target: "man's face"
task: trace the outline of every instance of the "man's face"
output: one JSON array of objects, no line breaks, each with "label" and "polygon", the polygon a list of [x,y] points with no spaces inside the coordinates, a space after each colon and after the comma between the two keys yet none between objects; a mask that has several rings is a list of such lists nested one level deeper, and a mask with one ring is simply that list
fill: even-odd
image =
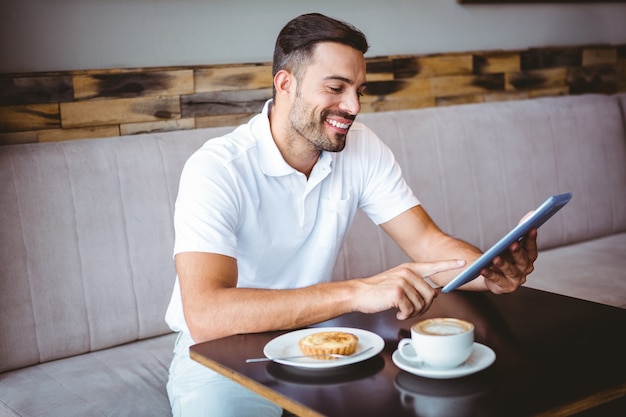
[{"label": "man's face", "polygon": [[337,152],[342,150],[345,145],[346,136],[351,125],[360,110],[360,97],[364,91],[366,81],[365,60],[361,52],[346,45],[330,42],[319,43],[315,48],[310,65],[304,69],[303,74],[298,81],[295,97],[291,107],[290,120],[292,131],[312,144],[317,150],[324,151]]}]

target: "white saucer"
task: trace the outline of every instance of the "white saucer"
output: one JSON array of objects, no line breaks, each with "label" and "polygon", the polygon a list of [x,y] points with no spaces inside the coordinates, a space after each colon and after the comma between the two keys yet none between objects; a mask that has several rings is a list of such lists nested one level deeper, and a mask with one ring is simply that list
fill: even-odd
[{"label": "white saucer", "polygon": [[491,365],[495,360],[495,352],[490,348],[484,345],[478,343],[474,343],[473,349],[469,358],[461,365],[452,369],[438,369],[432,368],[422,362],[408,360],[401,356],[397,349],[392,355],[392,361],[401,369],[412,374],[424,377],[438,379],[447,379],[463,377],[480,371]]},{"label": "white saucer", "polygon": [[[379,335],[363,329],[338,327],[318,327],[316,328],[309,328],[295,331],[284,334],[273,339],[265,345],[263,353],[267,358],[274,358],[298,355],[302,354],[298,346],[298,341],[302,338],[310,334],[325,331],[335,331],[348,332],[357,336],[359,340],[354,357],[350,357],[330,360],[321,360],[313,358],[302,358],[286,360],[284,359],[274,359],[275,362],[285,365],[302,368],[315,369],[323,369],[334,368],[360,362],[373,357],[381,352],[385,346],[384,341]],[[359,353],[371,347],[369,351],[359,355]]]}]

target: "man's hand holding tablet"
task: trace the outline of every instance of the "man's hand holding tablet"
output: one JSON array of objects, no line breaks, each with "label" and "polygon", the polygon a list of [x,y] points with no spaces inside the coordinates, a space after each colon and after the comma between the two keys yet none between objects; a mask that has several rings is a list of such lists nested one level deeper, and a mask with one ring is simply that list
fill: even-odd
[{"label": "man's hand holding tablet", "polygon": [[509,246],[516,242],[520,242],[530,230],[538,228],[571,200],[572,193],[563,193],[565,194],[554,195],[550,197],[542,204],[530,215],[523,220],[514,228],[455,278],[442,288],[442,292],[450,292],[478,277],[483,269],[488,268],[491,264],[493,259],[509,248]]}]

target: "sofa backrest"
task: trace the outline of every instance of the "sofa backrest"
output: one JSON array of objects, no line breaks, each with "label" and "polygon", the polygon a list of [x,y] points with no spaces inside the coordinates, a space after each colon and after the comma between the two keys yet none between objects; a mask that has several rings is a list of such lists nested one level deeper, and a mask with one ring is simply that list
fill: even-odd
[{"label": "sofa backrest", "polygon": [[96,350],[169,332],[163,317],[175,279],[172,254],[173,242],[172,216],[180,172],[186,159],[207,140],[232,128],[209,129],[106,139],[96,139],[0,147],[0,341],[0,371],[11,369]]},{"label": "sofa backrest", "polygon": [[[359,115],[359,120],[372,128],[393,150],[407,180],[429,214],[444,231],[472,243],[485,250],[499,239],[527,213],[553,194],[573,191],[573,201],[540,229],[539,244],[541,249],[582,241],[626,230],[626,140],[624,124],[626,93],[615,96],[588,95],[456,106]],[[407,260],[406,256],[377,228],[363,215],[358,215],[348,236],[336,268],[336,279],[366,275],[387,269]]]}]

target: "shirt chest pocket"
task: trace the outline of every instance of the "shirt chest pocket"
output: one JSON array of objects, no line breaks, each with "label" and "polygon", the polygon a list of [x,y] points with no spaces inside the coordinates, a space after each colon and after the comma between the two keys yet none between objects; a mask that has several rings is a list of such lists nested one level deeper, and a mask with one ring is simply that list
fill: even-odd
[{"label": "shirt chest pocket", "polygon": [[320,199],[320,205],[315,226],[316,228],[316,241],[318,246],[329,249],[337,250],[339,249],[354,218],[356,208],[353,205],[352,198],[348,197],[347,199],[338,200],[324,199]]}]

